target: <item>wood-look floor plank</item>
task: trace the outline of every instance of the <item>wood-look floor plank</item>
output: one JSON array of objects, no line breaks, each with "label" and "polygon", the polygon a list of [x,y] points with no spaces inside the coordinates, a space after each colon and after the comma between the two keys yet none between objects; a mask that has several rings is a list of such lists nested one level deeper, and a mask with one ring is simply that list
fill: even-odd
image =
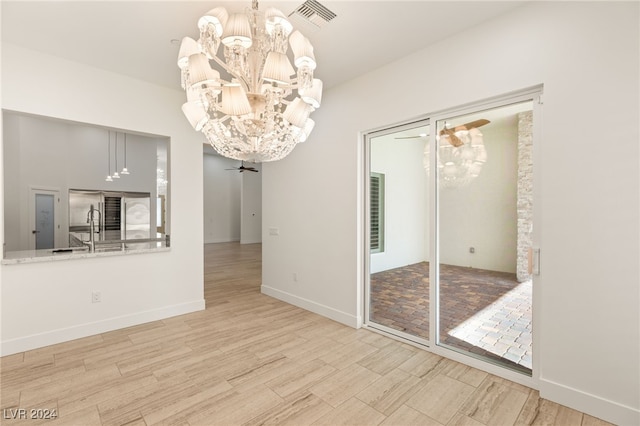
[{"label": "wood-look floor plank", "polygon": [[296,398],[290,399],[257,416],[244,424],[248,426],[267,425],[288,425],[297,426],[310,425],[326,414],[333,410],[331,406],[315,395],[307,392],[301,394]]},{"label": "wood-look floor plank", "polygon": [[514,424],[526,402],[530,392],[524,392],[505,385],[489,376],[465,403],[459,411],[467,416],[484,424]]},{"label": "wood-look floor plank", "polygon": [[425,351],[419,351],[415,353],[398,367],[400,369],[422,379],[433,377],[440,373],[451,364],[451,361],[432,353]]},{"label": "wood-look floor plank", "polygon": [[311,387],[310,391],[320,397],[334,407],[336,407],[346,401],[360,392],[381,376],[355,363],[348,368],[339,370],[327,377],[321,382]]},{"label": "wood-look floor plank", "polygon": [[[359,361],[358,364],[370,370],[382,375],[386,374],[403,363],[419,350],[404,343],[393,341],[387,345],[368,355]],[[367,344],[368,347],[376,347]]]},{"label": "wood-look floor plank", "polygon": [[368,355],[378,351],[376,347],[369,345],[358,340],[355,340],[343,345],[333,345],[334,349],[329,353],[320,357],[320,359],[338,369],[342,369],[360,361]]},{"label": "wood-look floor plank", "polygon": [[343,403],[334,410],[330,411],[313,424],[318,425],[336,426],[343,425],[347,426],[356,425],[377,425],[384,421],[385,416],[363,402],[356,398],[351,398]]},{"label": "wood-look floor plank", "polygon": [[61,377],[56,376],[55,380],[51,380],[45,383],[34,386],[24,387],[21,393],[21,399],[20,403],[24,405],[34,405],[41,402],[56,398],[65,397],[74,394],[80,394],[88,389],[93,389],[97,386],[101,386],[110,381],[121,377],[121,374],[115,365],[108,365],[101,369],[88,372],[83,369],[78,369],[77,373]]},{"label": "wood-look floor plank", "polygon": [[334,373],[336,369],[320,360],[316,359],[305,364],[295,363],[290,371],[273,378],[265,383],[270,388],[283,398],[287,398],[293,394],[303,392],[326,377]]},{"label": "wood-look floor plank", "polygon": [[438,375],[427,383],[420,391],[415,393],[407,402],[406,405],[417,410],[443,424],[448,423],[459,410],[470,395],[474,392],[475,388],[471,386],[448,377],[444,375]]},{"label": "wood-look floor plank", "polygon": [[381,425],[388,426],[396,426],[400,425],[405,426],[442,426],[442,424],[436,421],[416,410],[405,405],[402,405],[382,422]]},{"label": "wood-look floor plank", "polygon": [[216,396],[233,390],[233,387],[227,382],[221,381],[206,387],[202,387],[200,390],[182,398],[177,398],[158,409],[150,409],[143,407],[141,412],[146,423],[151,424],[165,423],[177,420],[185,419],[193,412],[198,410],[203,403],[209,406],[209,400]]},{"label": "wood-look floor plank", "polygon": [[[485,426],[485,423],[482,423],[472,418],[461,413],[457,413],[446,426]],[[497,425],[503,423],[494,423]],[[503,424],[509,424],[508,422]]]},{"label": "wood-look floor plank", "polygon": [[111,399],[138,389],[138,388],[159,382],[150,371],[142,371],[142,372],[126,377],[121,376],[110,380],[103,380],[97,381],[91,386],[84,387],[81,389],[74,389],[74,392],[65,394],[58,397],[58,406],[61,412],[72,412],[81,410],[91,406],[97,406],[101,401]]},{"label": "wood-look floor plank", "polygon": [[249,391],[238,393],[222,401],[210,404],[208,408],[193,410],[192,414],[186,419],[190,425],[236,425],[245,424],[261,414],[273,409],[285,401],[267,387],[263,385],[259,385]]},{"label": "wood-look floor plank", "polygon": [[463,364],[457,363],[450,363],[446,369],[445,374],[449,377],[453,378],[464,383],[466,383],[472,386],[477,387],[490,375],[485,372],[472,367],[467,366]]},{"label": "wood-look floor plank", "polygon": [[418,392],[420,388],[426,385],[424,381],[401,370],[395,369],[380,378],[356,395],[358,398],[380,412],[386,415],[390,415],[406,402],[414,393]]}]

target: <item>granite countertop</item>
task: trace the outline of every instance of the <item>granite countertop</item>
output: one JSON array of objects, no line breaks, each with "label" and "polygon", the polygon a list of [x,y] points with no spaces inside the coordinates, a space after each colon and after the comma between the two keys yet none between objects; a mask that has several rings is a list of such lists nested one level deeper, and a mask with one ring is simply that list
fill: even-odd
[{"label": "granite countertop", "polygon": [[89,252],[87,248],[78,247],[58,249],[14,251],[7,252],[1,262],[4,265],[44,262],[90,258],[148,253],[162,252],[171,250],[164,243],[152,242],[147,243],[130,243],[132,247],[128,247],[124,249],[110,247],[98,248],[93,253]]}]

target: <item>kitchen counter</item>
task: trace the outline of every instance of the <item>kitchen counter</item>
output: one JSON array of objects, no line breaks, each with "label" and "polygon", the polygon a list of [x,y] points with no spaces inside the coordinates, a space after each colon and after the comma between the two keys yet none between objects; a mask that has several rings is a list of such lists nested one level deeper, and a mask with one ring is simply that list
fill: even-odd
[{"label": "kitchen counter", "polygon": [[147,243],[132,243],[132,247],[128,247],[124,249],[111,247],[97,247],[94,253],[89,252],[88,248],[78,247],[59,249],[12,251],[6,253],[4,258],[1,263],[7,265],[42,262],[79,259],[112,256],[117,256],[148,253],[165,252],[171,250],[162,242],[149,242]]}]

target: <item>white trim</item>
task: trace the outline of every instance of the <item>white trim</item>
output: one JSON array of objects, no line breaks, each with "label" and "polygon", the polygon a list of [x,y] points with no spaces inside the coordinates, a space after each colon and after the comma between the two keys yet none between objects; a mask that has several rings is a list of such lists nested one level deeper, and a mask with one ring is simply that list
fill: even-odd
[{"label": "white trim", "polygon": [[[535,225],[542,223],[541,207],[543,204],[541,192],[542,185],[541,172],[542,145],[543,111],[542,97],[543,95],[543,87],[539,87],[539,92],[533,96],[533,114],[532,141],[533,145],[532,150],[533,172],[533,217],[532,248],[538,248],[542,247],[540,226]],[[532,330],[540,330],[541,319],[543,310],[541,303],[542,299],[541,294],[543,290],[543,279],[541,275],[532,275]],[[541,347],[541,339],[540,332],[532,332],[532,346],[533,350],[532,363],[532,375],[539,389],[541,359],[544,355],[537,348]]]},{"label": "white trim", "polygon": [[640,425],[640,410],[608,400],[592,394],[551,381],[541,378],[539,384],[540,397],[547,399],[583,412],[592,416],[600,418],[619,425]]},{"label": "white trim", "polygon": [[336,321],[348,326],[355,328],[360,328],[362,325],[362,317],[352,315],[318,303],[269,286],[261,285],[261,292],[264,294],[277,299]]},{"label": "white trim", "polygon": [[[362,202],[358,213],[364,226],[359,228],[359,232],[364,236],[358,240],[359,256],[362,260],[362,268],[358,268],[362,273],[362,277],[357,281],[362,283],[363,294],[358,296],[359,304],[364,312],[363,325],[382,332],[387,335],[393,335],[394,330],[369,319],[371,315],[370,308],[370,285],[371,255],[379,253],[371,253],[370,246],[370,194],[371,156],[371,139],[408,130],[430,125],[430,118],[426,117],[416,118],[400,123],[364,132],[359,135],[363,144],[363,150],[358,150],[364,154],[362,159],[364,172],[363,179],[359,183],[359,190],[363,191],[358,199]],[[422,347],[430,346],[430,340],[416,336],[412,337],[407,333],[397,332],[400,338],[409,341],[414,342]]]},{"label": "white trim", "polygon": [[240,244],[253,244],[262,243],[262,241],[263,240],[254,238],[255,239],[242,239],[240,240]]},{"label": "white trim", "polygon": [[169,306],[158,309],[135,313],[60,329],[4,341],[0,342],[0,357],[77,339],[124,328],[198,311],[205,309],[205,301],[203,299]]},{"label": "white trim", "polygon": [[365,321],[364,327],[374,331],[399,340],[408,343],[410,343],[415,346],[424,349],[429,350],[431,344],[427,339],[414,335],[391,328],[371,321]]},{"label": "white trim", "polygon": [[204,244],[214,244],[218,243],[235,242],[240,242],[240,238],[230,238],[232,239],[226,238],[213,238],[215,239],[205,240]]}]

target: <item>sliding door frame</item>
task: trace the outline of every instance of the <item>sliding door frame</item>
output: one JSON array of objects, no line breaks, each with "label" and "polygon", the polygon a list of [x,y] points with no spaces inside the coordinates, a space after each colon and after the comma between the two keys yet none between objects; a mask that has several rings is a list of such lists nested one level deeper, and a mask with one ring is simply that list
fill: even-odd
[{"label": "sliding door frame", "polygon": [[[431,126],[429,141],[430,152],[436,152],[436,133],[435,124],[440,120],[522,102],[533,101],[533,223],[540,224],[540,167],[539,162],[541,146],[542,122],[543,86],[537,85],[528,88],[476,102],[434,112],[399,124],[383,127],[363,133],[364,161],[363,198],[363,244],[364,326],[410,344],[420,346],[436,354],[535,389],[539,389],[539,373],[540,357],[538,332],[533,334],[533,352],[531,376],[438,345],[439,331],[439,254],[438,179],[434,178],[437,168],[437,159],[435,155],[429,157],[431,173],[428,180],[429,196],[428,204],[429,222],[429,283],[429,339],[425,340],[369,321],[370,311],[370,230],[369,206],[371,138],[396,132],[427,124]],[[539,318],[541,309],[539,305],[541,286],[540,274],[533,276],[532,317],[532,328],[538,330]],[[533,249],[540,249],[540,226],[534,226],[532,235]]]},{"label": "sliding door frame", "polygon": [[[383,333],[392,337],[398,337],[407,342],[416,345],[424,347],[428,347],[432,346],[432,338],[431,329],[429,332],[429,339],[425,339],[421,337],[397,330],[375,322],[370,319],[371,312],[370,305],[371,300],[370,283],[370,270],[371,264],[370,235],[370,181],[369,177],[371,173],[371,140],[374,138],[430,125],[429,118],[419,118],[403,123],[368,132],[364,134],[364,189],[363,194],[364,230],[363,234],[364,238],[364,271],[363,275],[364,279],[364,326]],[[427,210],[430,210],[428,205]]]}]

